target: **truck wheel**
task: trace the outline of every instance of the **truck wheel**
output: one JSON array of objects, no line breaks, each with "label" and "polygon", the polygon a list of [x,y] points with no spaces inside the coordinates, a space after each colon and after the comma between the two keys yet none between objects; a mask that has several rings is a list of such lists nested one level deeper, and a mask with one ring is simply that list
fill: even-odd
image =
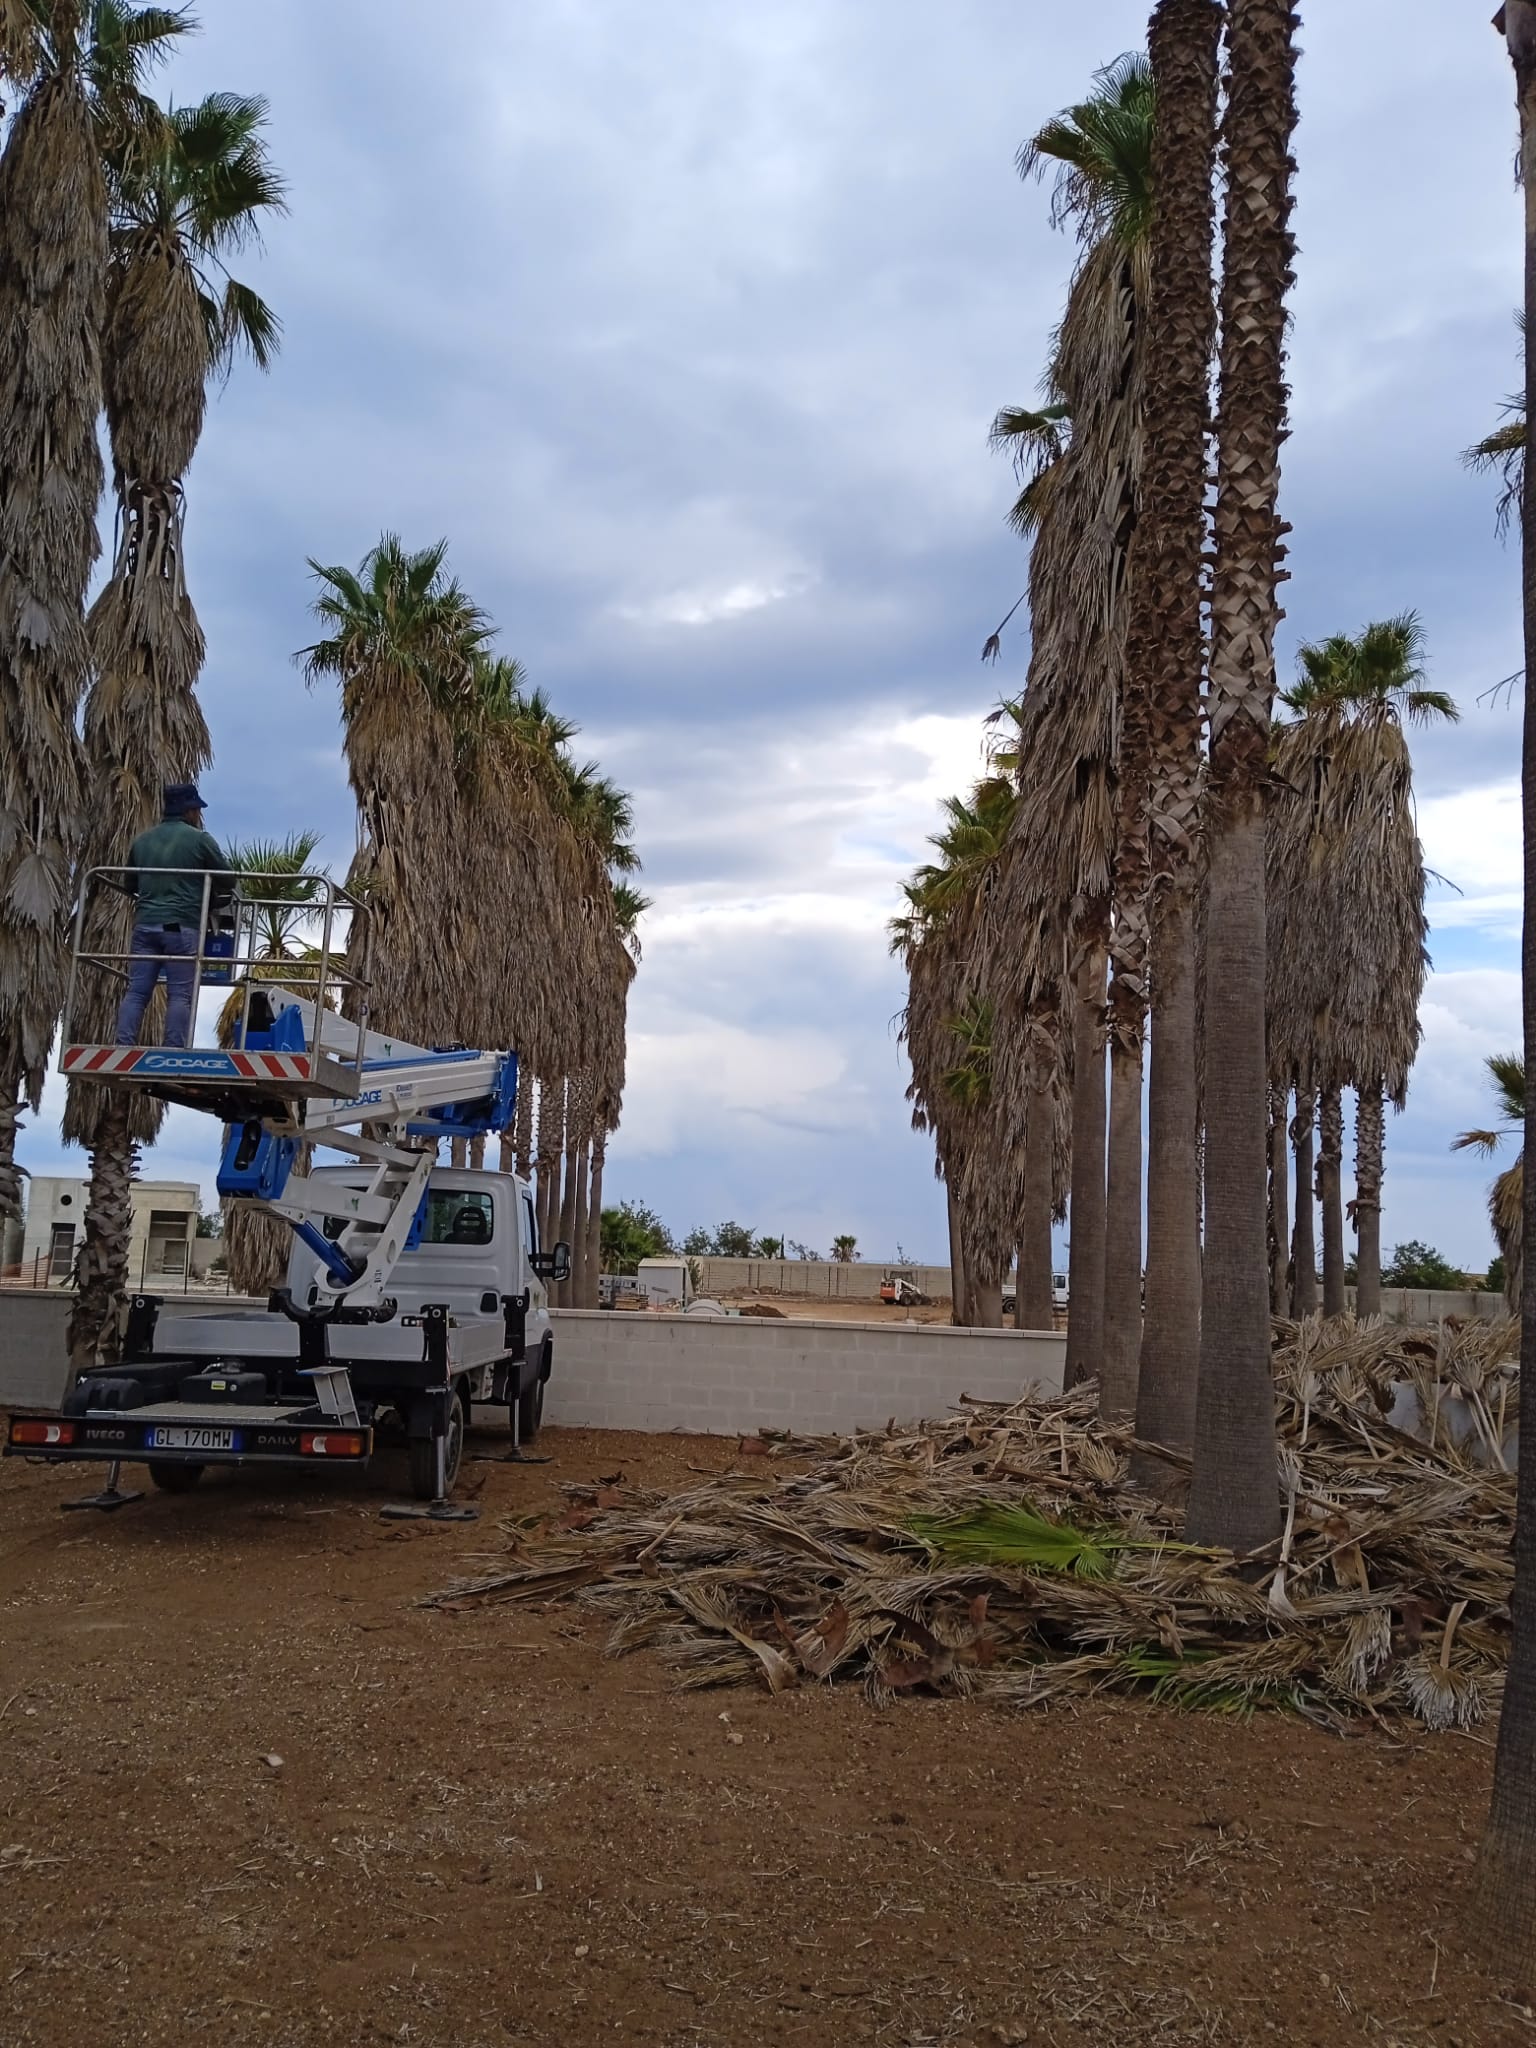
[{"label": "truck wheel", "polygon": [[149,1477],[156,1488],[171,1494],[186,1494],[194,1489],[202,1477],[205,1467],[201,1464],[150,1460],[148,1464]]},{"label": "truck wheel", "polygon": [[544,1396],[544,1381],[542,1374],[520,1394],[517,1404],[518,1428],[518,1441],[521,1446],[529,1445],[536,1439],[541,1425]]},{"label": "truck wheel", "polygon": [[[430,1501],[436,1497],[437,1485],[436,1440],[430,1436],[422,1437],[412,1436],[408,1443],[409,1467],[413,1497]],[[444,1498],[451,1496],[458,1474],[463,1450],[465,1426],[465,1408],[462,1392],[455,1388],[450,1404],[444,1462]]]}]

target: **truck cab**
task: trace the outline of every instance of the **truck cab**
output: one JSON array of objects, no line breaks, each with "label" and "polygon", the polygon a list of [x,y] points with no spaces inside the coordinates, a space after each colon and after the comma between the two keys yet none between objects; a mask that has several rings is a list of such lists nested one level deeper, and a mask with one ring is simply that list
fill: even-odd
[{"label": "truck cab", "polygon": [[[498,1344],[505,1334],[508,1301],[525,1303],[515,1314],[525,1355],[537,1359],[550,1339],[548,1288],[534,1266],[540,1252],[533,1192],[528,1182],[496,1171],[435,1167],[406,1248],[394,1264],[388,1287],[401,1317],[418,1317],[429,1304],[446,1304],[466,1359]],[[337,1210],[320,1225],[324,1236],[333,1243],[346,1225],[346,1196],[367,1187],[368,1172],[355,1166],[311,1167],[308,1179],[319,1192],[334,1186]],[[302,1239],[294,1238],[286,1281],[293,1301],[304,1304],[324,1276],[321,1261]],[[350,1353],[369,1340],[384,1354],[400,1345],[394,1322],[360,1326],[346,1333],[345,1349]],[[492,1399],[486,1366],[476,1376],[474,1399]]]}]

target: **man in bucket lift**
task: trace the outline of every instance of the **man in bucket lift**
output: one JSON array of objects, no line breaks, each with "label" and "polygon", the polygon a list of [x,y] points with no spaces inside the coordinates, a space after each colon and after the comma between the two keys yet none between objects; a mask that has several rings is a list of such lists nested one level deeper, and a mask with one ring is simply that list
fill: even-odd
[{"label": "man in bucket lift", "polygon": [[164,1043],[169,1047],[187,1047],[191,1036],[196,957],[202,945],[203,883],[199,873],[153,873],[149,870],[207,870],[215,877],[209,887],[209,916],[214,919],[232,900],[236,878],[216,841],[203,828],[204,799],[192,782],[164,788],[162,821],[137,836],[130,850],[123,885],[138,899],[129,950],[137,957],[128,963],[128,986],[117,1016],[116,1043],[134,1045],[155,986],[163,974],[168,992]]}]

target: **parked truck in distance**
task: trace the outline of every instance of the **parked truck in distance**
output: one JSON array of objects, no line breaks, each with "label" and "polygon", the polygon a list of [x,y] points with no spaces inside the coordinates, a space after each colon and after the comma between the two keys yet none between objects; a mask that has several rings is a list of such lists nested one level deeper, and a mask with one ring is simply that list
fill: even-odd
[{"label": "parked truck in distance", "polygon": [[[1054,1311],[1065,1311],[1069,1303],[1068,1275],[1063,1272],[1053,1272],[1051,1278],[1052,1304]],[[1002,1304],[1004,1314],[1010,1316],[1016,1314],[1016,1292],[1005,1292]]]}]

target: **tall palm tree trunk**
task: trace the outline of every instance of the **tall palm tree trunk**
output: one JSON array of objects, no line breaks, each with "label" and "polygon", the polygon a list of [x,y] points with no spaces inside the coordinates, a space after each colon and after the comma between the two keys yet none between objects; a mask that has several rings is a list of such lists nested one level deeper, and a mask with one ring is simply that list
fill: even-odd
[{"label": "tall palm tree trunk", "polygon": [[60,65],[29,92],[15,115],[0,164],[0,554],[5,594],[0,606],[0,1219],[20,1217],[20,1184],[14,1154],[19,1105],[40,1109],[44,1069],[64,996],[72,867],[85,826],[81,756],[74,718],[89,671],[83,600],[100,545],[96,519],[104,479],[96,426],[102,400],[100,350],[108,251],[108,200],[78,60],[79,0],[54,0],[49,22]]},{"label": "tall palm tree trunk", "polygon": [[1054,1327],[1052,1283],[1052,1228],[1055,1109],[1049,1088],[1032,1090],[1026,1117],[1021,1223],[1015,1296],[1015,1326],[1020,1329],[1048,1330]]},{"label": "tall palm tree trunk", "polygon": [[132,1223],[132,1187],[138,1171],[139,1149],[132,1132],[132,1103],[127,1091],[102,1091],[109,1098],[95,1119],[96,1142],[92,1152],[90,1191],[75,1274],[77,1292],[68,1337],[72,1365],[83,1370],[101,1363],[115,1363],[120,1355],[121,1337],[120,1311],[132,1280],[128,1268]]},{"label": "tall palm tree trunk", "polygon": [[1106,1113],[1105,1054],[1102,1023],[1105,995],[1104,905],[1099,900],[1084,918],[1082,929],[1088,943],[1077,972],[1073,1018],[1072,1152],[1069,1213],[1068,1308],[1065,1383],[1069,1386],[1098,1373],[1102,1349],[1105,1269]]},{"label": "tall palm tree trunk", "polygon": [[[1499,1729],[1491,1810],[1479,1857],[1474,1928],[1507,1982],[1528,1987],[1536,1978],[1536,1456],[1519,1459],[1511,1649]],[[1526,463],[1522,497],[1522,589],[1525,666],[1522,803],[1526,913],[1522,949],[1522,1013],[1526,1072],[1536,1070],[1536,858],[1536,464]],[[1501,15],[1516,76],[1525,205],[1525,304],[1528,328],[1536,333],[1536,5],[1530,0],[1509,0]],[[1524,1204],[1521,1358],[1524,1385],[1536,1384],[1536,1202]],[[1536,1090],[1526,1091],[1525,1155],[1536,1159]],[[1526,419],[1536,418],[1536,350],[1526,350]]]},{"label": "tall palm tree trunk", "polygon": [[537,1180],[535,1198],[540,1247],[547,1251],[552,1247],[559,1213],[559,1175],[563,1129],[563,1083],[541,1080],[539,1088],[535,1161]]},{"label": "tall palm tree trunk", "polygon": [[589,1252],[589,1208],[590,1139],[584,1139],[578,1151],[576,1170],[576,1199],[574,1204],[571,1241],[573,1266],[570,1306],[583,1309],[595,1306],[595,1276],[591,1270]]},{"label": "tall palm tree trunk", "polygon": [[1136,1413],[1138,1434],[1147,1441],[1187,1451],[1193,1442],[1199,1354],[1201,1271],[1199,1232],[1198,1100],[1194,1048],[1196,1006],[1192,900],[1182,888],[1162,899],[1154,944],[1154,1005],[1149,1076],[1146,1294]]},{"label": "tall palm tree trunk", "polygon": [[559,1305],[568,1307],[575,1304],[575,1283],[577,1181],[581,1147],[580,1118],[580,1083],[572,1080],[567,1087],[566,1119],[562,1194],[558,1212],[558,1239],[570,1248],[573,1265],[572,1276],[558,1284],[556,1294]]},{"label": "tall palm tree trunk", "polygon": [[1270,1101],[1270,1125],[1269,1204],[1271,1271],[1271,1314],[1276,1317],[1286,1317],[1290,1312],[1289,1189],[1288,1185],[1289,1155],[1286,1120],[1288,1091],[1272,1087]]},{"label": "tall palm tree trunk", "polygon": [[1382,1085],[1379,1080],[1357,1091],[1356,1126],[1356,1190],[1355,1211],[1358,1247],[1356,1317],[1380,1315],[1381,1309],[1381,1194],[1384,1164],[1384,1110]]},{"label": "tall palm tree trunk", "polygon": [[1315,1088],[1298,1083],[1295,1095],[1296,1111],[1289,1130],[1294,1157],[1295,1217],[1292,1239],[1290,1314],[1298,1320],[1316,1312],[1318,1304],[1314,1193],[1317,1096]]},{"label": "tall palm tree trunk", "polygon": [[1343,1128],[1342,1089],[1335,1084],[1325,1084],[1320,1093],[1317,1191],[1322,1220],[1323,1311],[1328,1317],[1345,1314],[1347,1307],[1345,1271],[1344,1216],[1342,1188]]},{"label": "tall palm tree trunk", "polygon": [[470,1140],[468,1150],[468,1163],[471,1168],[478,1171],[484,1169],[486,1149],[486,1137],[482,1134]]},{"label": "tall palm tree trunk", "polygon": [[1104,1328],[1099,1375],[1101,1413],[1107,1418],[1123,1418],[1135,1415],[1142,1312],[1142,1073],[1139,1040],[1131,1046],[1112,1038],[1110,1052],[1104,1313]]},{"label": "tall palm tree trunk", "polygon": [[1204,1244],[1200,1373],[1187,1530],[1191,1540],[1248,1552],[1280,1535],[1277,1445],[1266,1275],[1266,857],[1264,816],[1283,527],[1277,513],[1280,455],[1285,429],[1284,337],[1294,246],[1290,230],[1297,18],[1288,0],[1232,0],[1228,21],[1228,87],[1224,134],[1226,213],[1221,312],[1221,369],[1210,676],[1210,743],[1207,835],[1209,880],[1204,1122]]},{"label": "tall palm tree trunk", "polygon": [[[516,1102],[513,1123],[510,1133],[503,1133],[502,1148],[503,1171],[512,1170],[520,1177],[526,1179],[531,1174],[533,1150],[534,1079],[532,1073],[520,1066],[518,1077]],[[508,1143],[510,1138],[512,1165],[508,1167]]]},{"label": "tall palm tree trunk", "polygon": [[1003,1324],[1001,1275],[995,1278],[973,1280],[971,1287],[972,1328],[1001,1329]]},{"label": "tall palm tree trunk", "polygon": [[946,1179],[946,1191],[950,1262],[952,1279],[952,1324],[961,1327],[970,1327],[971,1315],[970,1289],[966,1267],[963,1227],[959,1203],[952,1184]]},{"label": "tall palm tree trunk", "polygon": [[600,1126],[594,1134],[591,1151],[588,1196],[587,1227],[587,1250],[589,1281],[588,1307],[600,1308],[600,1278],[602,1271],[601,1226],[603,1181],[606,1144],[606,1134]]},{"label": "tall palm tree trunk", "polygon": [[1146,1291],[1138,1383],[1137,1426],[1141,1437],[1187,1451],[1193,1438],[1200,1318],[1198,1111],[1196,1046],[1195,859],[1202,758],[1202,684],[1206,659],[1200,587],[1205,546],[1206,428],[1215,322],[1212,277],[1214,222],[1210,197],[1215,169],[1217,88],[1222,10],[1215,0],[1158,0],[1148,33],[1156,99],[1152,157],[1153,214],[1146,336],[1146,444],[1127,660],[1147,673],[1154,899],[1151,926]]}]

